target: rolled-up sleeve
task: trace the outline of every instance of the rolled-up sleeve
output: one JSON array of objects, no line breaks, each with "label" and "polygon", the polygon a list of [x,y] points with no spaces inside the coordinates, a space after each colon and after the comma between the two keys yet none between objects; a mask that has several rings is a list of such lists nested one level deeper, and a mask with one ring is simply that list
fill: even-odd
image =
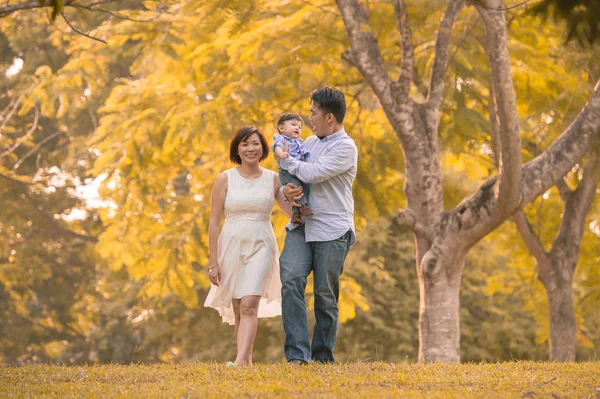
[{"label": "rolled-up sleeve", "polygon": [[352,142],[344,142],[334,147],[328,153],[323,155],[314,163],[310,163],[299,161],[291,157],[280,161],[280,165],[289,172],[297,176],[302,182],[311,184],[323,182],[352,168],[357,157],[357,150],[355,146]]},{"label": "rolled-up sleeve", "polygon": [[273,137],[273,144],[271,149],[274,151],[275,147],[280,147],[283,151],[284,147],[284,142],[285,140],[282,135],[276,134]]}]

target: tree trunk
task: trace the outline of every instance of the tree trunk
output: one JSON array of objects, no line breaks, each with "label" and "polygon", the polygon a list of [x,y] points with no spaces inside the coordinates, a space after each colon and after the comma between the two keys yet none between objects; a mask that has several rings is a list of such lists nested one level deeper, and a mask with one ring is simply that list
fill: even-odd
[{"label": "tree trunk", "polygon": [[549,253],[545,251],[542,244],[521,210],[513,218],[519,232],[531,254],[536,259],[539,279],[545,287],[549,303],[550,338],[549,349],[551,361],[563,362],[576,360],[576,327],[572,295],[572,284],[574,274],[578,261],[581,242],[585,227],[585,220],[595,196],[597,185],[596,170],[600,162],[595,155],[588,157],[580,183],[575,191],[570,190],[562,179],[557,182],[557,186],[564,203],[563,214],[558,234]]},{"label": "tree trunk", "polygon": [[[550,335],[549,348],[551,361],[564,362],[576,360],[576,327],[572,295],[572,280],[573,274],[571,271],[570,276],[564,276],[560,273],[553,273],[547,278],[548,282],[544,284],[546,288],[549,304]],[[557,259],[552,266],[552,270],[569,270],[574,271],[574,265],[569,264],[562,264],[561,260]]]},{"label": "tree trunk", "polygon": [[[420,294],[419,325],[419,362],[460,362],[460,322],[459,318],[460,302],[459,298],[460,290],[460,282],[464,265],[464,258],[457,259],[451,256],[445,259],[437,259],[426,257],[418,268]],[[448,246],[448,250],[454,249]]]}]

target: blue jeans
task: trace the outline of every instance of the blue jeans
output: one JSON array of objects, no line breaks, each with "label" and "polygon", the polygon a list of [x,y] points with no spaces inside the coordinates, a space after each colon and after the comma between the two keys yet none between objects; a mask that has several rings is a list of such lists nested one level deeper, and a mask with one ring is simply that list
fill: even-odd
[{"label": "blue jeans", "polygon": [[[350,246],[350,231],[338,239],[330,241],[306,243],[304,227],[300,226],[292,230],[287,231],[284,248],[280,257],[280,263],[282,287],[282,314],[283,324],[286,335],[284,351],[288,361],[297,360],[307,362],[311,360],[324,363],[334,363],[333,351],[337,337],[338,317],[339,280],[343,270],[343,265]],[[309,340],[305,293],[307,278],[312,270],[314,279],[314,308],[316,321],[311,345]]]},{"label": "blue jeans", "polygon": [[[298,177],[292,174],[288,171],[282,168],[279,168],[279,173],[280,183],[285,186],[289,183],[293,183],[298,187],[303,186],[303,197],[299,200],[297,202],[302,205],[307,205],[307,199],[310,192],[310,185],[301,181]],[[300,212],[298,207],[293,207],[294,212],[299,215]]]}]

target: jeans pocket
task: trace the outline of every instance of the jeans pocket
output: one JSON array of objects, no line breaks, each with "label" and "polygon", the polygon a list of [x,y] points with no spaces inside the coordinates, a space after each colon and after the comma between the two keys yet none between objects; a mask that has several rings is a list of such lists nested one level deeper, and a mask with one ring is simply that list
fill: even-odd
[{"label": "jeans pocket", "polygon": [[350,231],[347,232],[339,238],[334,240],[334,242],[336,242],[347,243],[350,237]]}]

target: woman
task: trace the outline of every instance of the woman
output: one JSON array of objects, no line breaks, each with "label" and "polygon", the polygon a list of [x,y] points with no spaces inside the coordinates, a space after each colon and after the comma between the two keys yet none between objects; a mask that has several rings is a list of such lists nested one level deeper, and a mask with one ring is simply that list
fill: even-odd
[{"label": "woman", "polygon": [[[280,182],[277,174],[259,166],[259,162],[267,158],[269,150],[267,142],[261,132],[253,127],[243,127],[237,131],[230,145],[230,160],[238,166],[221,173],[217,178],[212,191],[211,213],[209,232],[209,275],[212,285],[204,306],[216,308],[225,323],[234,324],[237,344],[237,356],[234,365],[252,365],[252,351],[259,317],[271,317],[281,315],[281,285],[278,260],[278,249],[270,218],[275,199],[290,218],[293,209],[280,192]],[[225,222],[219,237],[219,232],[223,211],[225,215]]]}]

